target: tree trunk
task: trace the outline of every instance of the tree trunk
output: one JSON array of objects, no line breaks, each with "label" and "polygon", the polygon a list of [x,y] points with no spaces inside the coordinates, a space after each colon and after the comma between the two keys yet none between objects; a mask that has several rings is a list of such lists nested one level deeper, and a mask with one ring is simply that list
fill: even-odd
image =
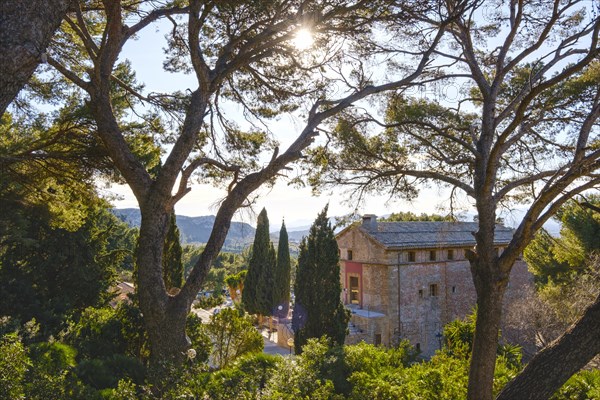
[{"label": "tree trunk", "polygon": [[[150,318],[144,319],[148,333],[151,346],[151,364],[155,366],[165,365],[171,363],[178,364],[183,360],[190,345],[185,332],[187,316],[190,309],[175,298],[169,297],[168,304],[164,312],[160,312],[152,313]],[[148,315],[144,312],[144,316]]]},{"label": "tree trunk", "polygon": [[155,207],[144,206],[141,208],[142,218],[138,243],[137,260],[138,275],[137,273],[139,302],[143,315],[151,346],[151,362],[154,366],[158,366],[170,363],[178,363],[182,361],[189,346],[186,337],[185,329],[187,316],[190,306],[181,296],[168,296],[163,278],[162,258],[165,236],[168,225],[169,213]]},{"label": "tree trunk", "polygon": [[38,65],[42,60],[41,56],[45,51],[53,35],[58,28],[68,9],[69,0],[3,0],[0,4],[0,72],[0,116],[4,113],[7,107],[14,99],[29,79]]},{"label": "tree trunk", "polygon": [[600,294],[593,304],[587,308],[583,316],[574,324],[559,338],[537,354],[517,377],[510,382],[500,393],[496,400],[510,400],[514,399],[533,400],[541,400],[550,398],[570,377],[582,368],[600,352]]},{"label": "tree trunk", "polygon": [[470,366],[467,399],[472,400],[492,400],[493,396],[493,379],[497,354],[498,338],[500,328],[502,312],[502,302],[504,291],[500,288],[493,285],[487,285],[487,294],[483,296],[478,295],[476,325]]},{"label": "tree trunk", "polygon": [[467,254],[471,267],[471,271],[477,296],[477,315],[470,366],[467,396],[467,400],[493,400],[493,382],[502,315],[502,304],[508,281],[509,267],[504,274],[501,269],[505,264],[501,265],[495,247],[495,214],[496,206],[491,195],[491,189],[489,172],[483,170],[477,180],[482,189],[477,202],[478,215],[479,219],[478,230],[475,234],[477,244],[475,253]]}]

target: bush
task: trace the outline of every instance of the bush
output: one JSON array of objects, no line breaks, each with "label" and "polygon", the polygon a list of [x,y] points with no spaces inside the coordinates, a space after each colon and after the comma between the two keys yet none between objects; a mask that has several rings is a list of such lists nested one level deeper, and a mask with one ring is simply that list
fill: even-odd
[{"label": "bush", "polygon": [[213,400],[246,399],[252,399],[257,398],[266,385],[273,372],[278,368],[280,357],[259,353],[245,356],[234,362],[231,367],[205,375],[205,385],[202,393],[196,393],[197,398],[209,398]]},{"label": "bush", "polygon": [[137,398],[137,387],[131,380],[123,379],[118,382],[117,388],[113,389],[104,389],[101,393],[103,400],[131,400]]},{"label": "bush", "polygon": [[20,399],[24,398],[24,388],[25,374],[30,367],[31,363],[26,350],[16,333],[3,335],[0,339],[0,399]]},{"label": "bush", "polygon": [[67,398],[70,391],[70,386],[77,386],[77,379],[71,374],[76,364],[75,359],[76,355],[76,351],[73,347],[60,343],[41,342],[30,346],[30,353],[33,365],[27,373],[27,398],[30,399],[58,400]]},{"label": "bush", "polygon": [[211,341],[206,332],[205,325],[202,324],[202,320],[196,314],[190,313],[188,316],[186,324],[186,332],[191,341],[191,348],[196,351],[196,356],[193,362],[199,363],[203,363],[207,361],[209,357],[211,349]]},{"label": "bush", "polygon": [[116,310],[109,307],[103,308],[94,308],[90,307],[83,312],[78,322],[69,325],[66,337],[67,342],[73,345],[79,352],[78,358],[81,360],[105,357],[115,354],[124,354],[127,349],[127,341],[122,333],[123,324],[117,316]]},{"label": "bush", "polygon": [[321,399],[331,399],[344,398],[336,392],[333,381],[323,376],[323,372],[332,375],[331,366],[339,366],[338,360],[331,356],[329,343],[326,338],[315,339],[311,337],[303,348],[302,354],[292,358],[287,357],[282,359],[274,373],[269,380],[263,393],[264,399]]},{"label": "bush", "polygon": [[51,374],[58,374],[64,371],[75,367],[77,351],[74,347],[62,343],[54,342],[40,342],[30,346],[30,355],[37,369],[42,369]]},{"label": "bush", "polygon": [[116,354],[109,358],[103,359],[90,359],[81,361],[75,370],[78,377],[86,384],[96,389],[113,388],[117,386],[120,379],[128,378],[136,384],[143,383],[145,375],[145,369],[143,365],[139,360],[124,355]]},{"label": "bush", "polygon": [[589,400],[600,399],[600,370],[595,369],[590,371],[582,371],[571,377],[551,399],[552,400]]},{"label": "bush", "polygon": [[344,353],[345,361],[352,372],[365,372],[371,374],[375,374],[385,369],[393,368],[396,369],[402,369],[408,366],[415,361],[418,353],[410,345],[408,341],[402,341],[396,348],[387,348],[362,342],[355,345],[344,346]]},{"label": "bush", "polygon": [[87,308],[82,314],[78,321],[70,323],[64,340],[78,349],[78,360],[108,358],[115,354],[120,354],[144,360],[149,356],[147,336],[139,309],[132,304],[122,303],[115,309],[109,307],[101,308]]},{"label": "bush", "polygon": [[197,301],[195,306],[200,308],[207,309],[217,307],[223,304],[225,300],[225,298],[220,294],[216,294],[218,293],[214,291],[212,295],[207,297],[205,296],[200,297]]},{"label": "bush", "polygon": [[264,345],[263,337],[254,327],[249,317],[239,310],[229,308],[225,308],[211,317],[211,321],[206,326],[206,331],[213,345],[213,351],[211,355],[211,360],[214,366],[221,368],[225,367],[231,362],[244,354],[262,352]]}]

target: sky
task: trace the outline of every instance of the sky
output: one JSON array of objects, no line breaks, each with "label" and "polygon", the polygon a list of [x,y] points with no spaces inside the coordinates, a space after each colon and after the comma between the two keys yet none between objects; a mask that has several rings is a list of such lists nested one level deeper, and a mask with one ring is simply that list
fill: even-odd
[{"label": "sky", "polygon": [[[256,216],[264,206],[267,210],[272,230],[278,228],[284,219],[288,228],[304,228],[310,225],[320,211],[328,204],[330,217],[347,215],[355,211],[359,214],[372,214],[383,216],[393,212],[410,211],[417,214],[424,213],[435,213],[444,215],[449,212],[449,192],[435,187],[422,188],[419,197],[410,202],[395,199],[391,201],[385,196],[369,196],[358,208],[349,196],[338,190],[314,196],[309,188],[299,188],[288,186],[284,181],[278,180],[273,188],[261,188],[251,209],[244,208],[234,216],[234,220],[246,222],[255,226]],[[147,92],[164,92],[179,90],[195,89],[197,85],[195,78],[190,75],[167,73],[163,71],[162,64],[164,58],[163,49],[166,45],[163,31],[170,28],[168,22],[161,22],[144,30],[137,40],[127,43],[121,57],[131,62],[139,81],[145,83]],[[211,186],[194,184],[191,191],[175,206],[177,215],[194,216],[213,215],[217,213],[219,201],[224,197],[224,192]],[[296,137],[303,126],[302,121],[291,117],[285,117],[273,123],[271,128],[280,144],[280,148],[285,149]],[[137,202],[127,186],[114,185],[109,188],[103,189],[105,194],[118,197],[113,203],[118,208],[137,207]],[[523,213],[517,210],[511,213],[503,213],[506,225],[517,226]],[[453,100],[451,95],[457,95],[459,88],[444,88],[442,95],[445,101]],[[463,219],[472,220],[473,211],[468,212],[469,206],[465,201],[461,206],[467,211]],[[416,93],[416,95],[427,95],[427,93]]]},{"label": "sky", "polygon": [[[259,195],[251,210],[243,209],[233,219],[255,225],[256,216],[264,206],[267,210],[272,227],[278,226],[284,218],[288,227],[302,227],[309,226],[323,208],[329,203],[329,216],[341,216],[351,213],[355,210],[356,204],[344,204],[349,197],[338,190],[333,193],[327,192],[319,196],[313,196],[309,188],[297,188],[289,186],[280,179],[273,188],[262,188],[257,191]],[[162,68],[162,62],[164,58],[163,49],[166,44],[162,30],[169,27],[162,24],[147,28],[137,40],[129,42],[124,49],[121,59],[127,58],[132,64],[139,81],[144,82],[146,86],[146,91],[167,91],[192,89],[198,86],[191,75],[165,73]],[[359,214],[373,214],[381,216],[400,211],[411,211],[417,213],[446,213],[443,209],[445,198],[436,188],[424,190],[423,194],[411,203],[400,201],[389,203],[386,196],[371,196],[357,210]],[[212,215],[216,214],[219,200],[223,198],[224,192],[209,186],[194,184],[191,192],[176,204],[176,213],[180,215],[193,216]],[[302,121],[287,117],[274,123],[272,128],[281,144],[282,149],[292,142],[302,127]],[[118,197],[113,203],[118,208],[138,207],[137,202],[128,187],[123,185],[115,185],[103,190],[105,194]]]},{"label": "sky", "polygon": [[[259,189],[257,199],[251,210],[243,209],[235,215],[234,220],[248,223],[255,226],[257,215],[263,207],[267,210],[272,230],[277,230],[284,219],[288,228],[304,228],[311,225],[317,215],[328,204],[328,215],[332,217],[346,215],[354,211],[355,205],[347,204],[348,196],[340,192],[332,193],[325,193],[319,196],[313,196],[309,188],[297,188],[289,186],[284,182],[280,181],[272,188]],[[423,213],[431,213],[446,214],[447,210],[442,194],[435,189],[425,189],[417,199],[411,202],[401,201],[389,202],[387,197],[381,196],[370,196],[358,210],[359,214],[373,214],[382,216],[401,211],[411,211],[418,214]],[[224,197],[224,192],[207,185],[192,185],[192,190],[175,207],[177,215],[194,216],[215,215],[218,209],[218,201]],[[138,207],[137,202],[129,188],[124,185],[114,185],[108,189],[104,189],[104,193],[122,198],[112,202],[118,208]]]}]

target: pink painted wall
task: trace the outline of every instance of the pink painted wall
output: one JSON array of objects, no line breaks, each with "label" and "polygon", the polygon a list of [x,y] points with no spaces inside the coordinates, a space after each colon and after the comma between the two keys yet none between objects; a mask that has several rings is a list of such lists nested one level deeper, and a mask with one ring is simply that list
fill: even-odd
[{"label": "pink painted wall", "polygon": [[345,266],[344,271],[344,291],[345,295],[344,302],[345,304],[349,304],[350,300],[349,285],[349,280],[348,276],[351,274],[358,274],[359,276],[360,297],[360,304],[362,307],[363,301],[363,267],[362,263],[355,262],[351,261],[344,261]]}]

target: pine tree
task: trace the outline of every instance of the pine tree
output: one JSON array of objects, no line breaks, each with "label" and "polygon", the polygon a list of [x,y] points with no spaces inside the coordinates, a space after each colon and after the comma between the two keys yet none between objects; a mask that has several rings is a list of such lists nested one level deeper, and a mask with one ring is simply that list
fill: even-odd
[{"label": "pine tree", "polygon": [[295,335],[294,341],[296,353],[300,353],[309,338],[318,338],[324,335],[328,336],[334,344],[343,344],[347,331],[347,324],[349,316],[340,299],[341,291],[339,260],[339,251],[333,230],[327,219],[327,207],[320,213],[310,229],[308,237],[303,239],[300,248],[295,284],[295,302],[292,325]]},{"label": "pine tree", "polygon": [[270,240],[269,231],[269,223],[266,210],[263,208],[257,219],[257,227],[254,240],[251,257],[249,261],[248,270],[244,284],[244,289],[242,295],[242,301],[246,310],[251,314],[256,314],[265,316],[273,314],[273,283],[276,258],[274,248]]},{"label": "pine tree", "polygon": [[[276,308],[276,313],[279,318],[286,318],[288,314],[290,297],[291,265],[287,230],[283,221],[280,231],[277,255],[277,260],[274,277],[274,283],[273,287],[274,293],[274,304]],[[281,305],[281,310],[278,309]]]},{"label": "pine tree", "polygon": [[163,262],[163,277],[167,291],[173,288],[181,288],[183,285],[183,281],[184,269],[182,261],[182,248],[180,242],[180,235],[179,230],[176,224],[176,214],[173,212],[170,219],[169,228],[167,235],[165,239]]},{"label": "pine tree", "polygon": [[534,275],[538,284],[545,285],[551,282],[555,284],[567,284],[579,278],[579,274],[584,273],[589,265],[589,255],[600,252],[600,212],[594,211],[594,207],[600,206],[600,196],[594,195],[588,195],[584,202],[573,200],[567,202],[556,212],[556,220],[561,224],[560,237],[553,237],[544,229],[539,230],[524,252],[524,258],[530,270]]}]

